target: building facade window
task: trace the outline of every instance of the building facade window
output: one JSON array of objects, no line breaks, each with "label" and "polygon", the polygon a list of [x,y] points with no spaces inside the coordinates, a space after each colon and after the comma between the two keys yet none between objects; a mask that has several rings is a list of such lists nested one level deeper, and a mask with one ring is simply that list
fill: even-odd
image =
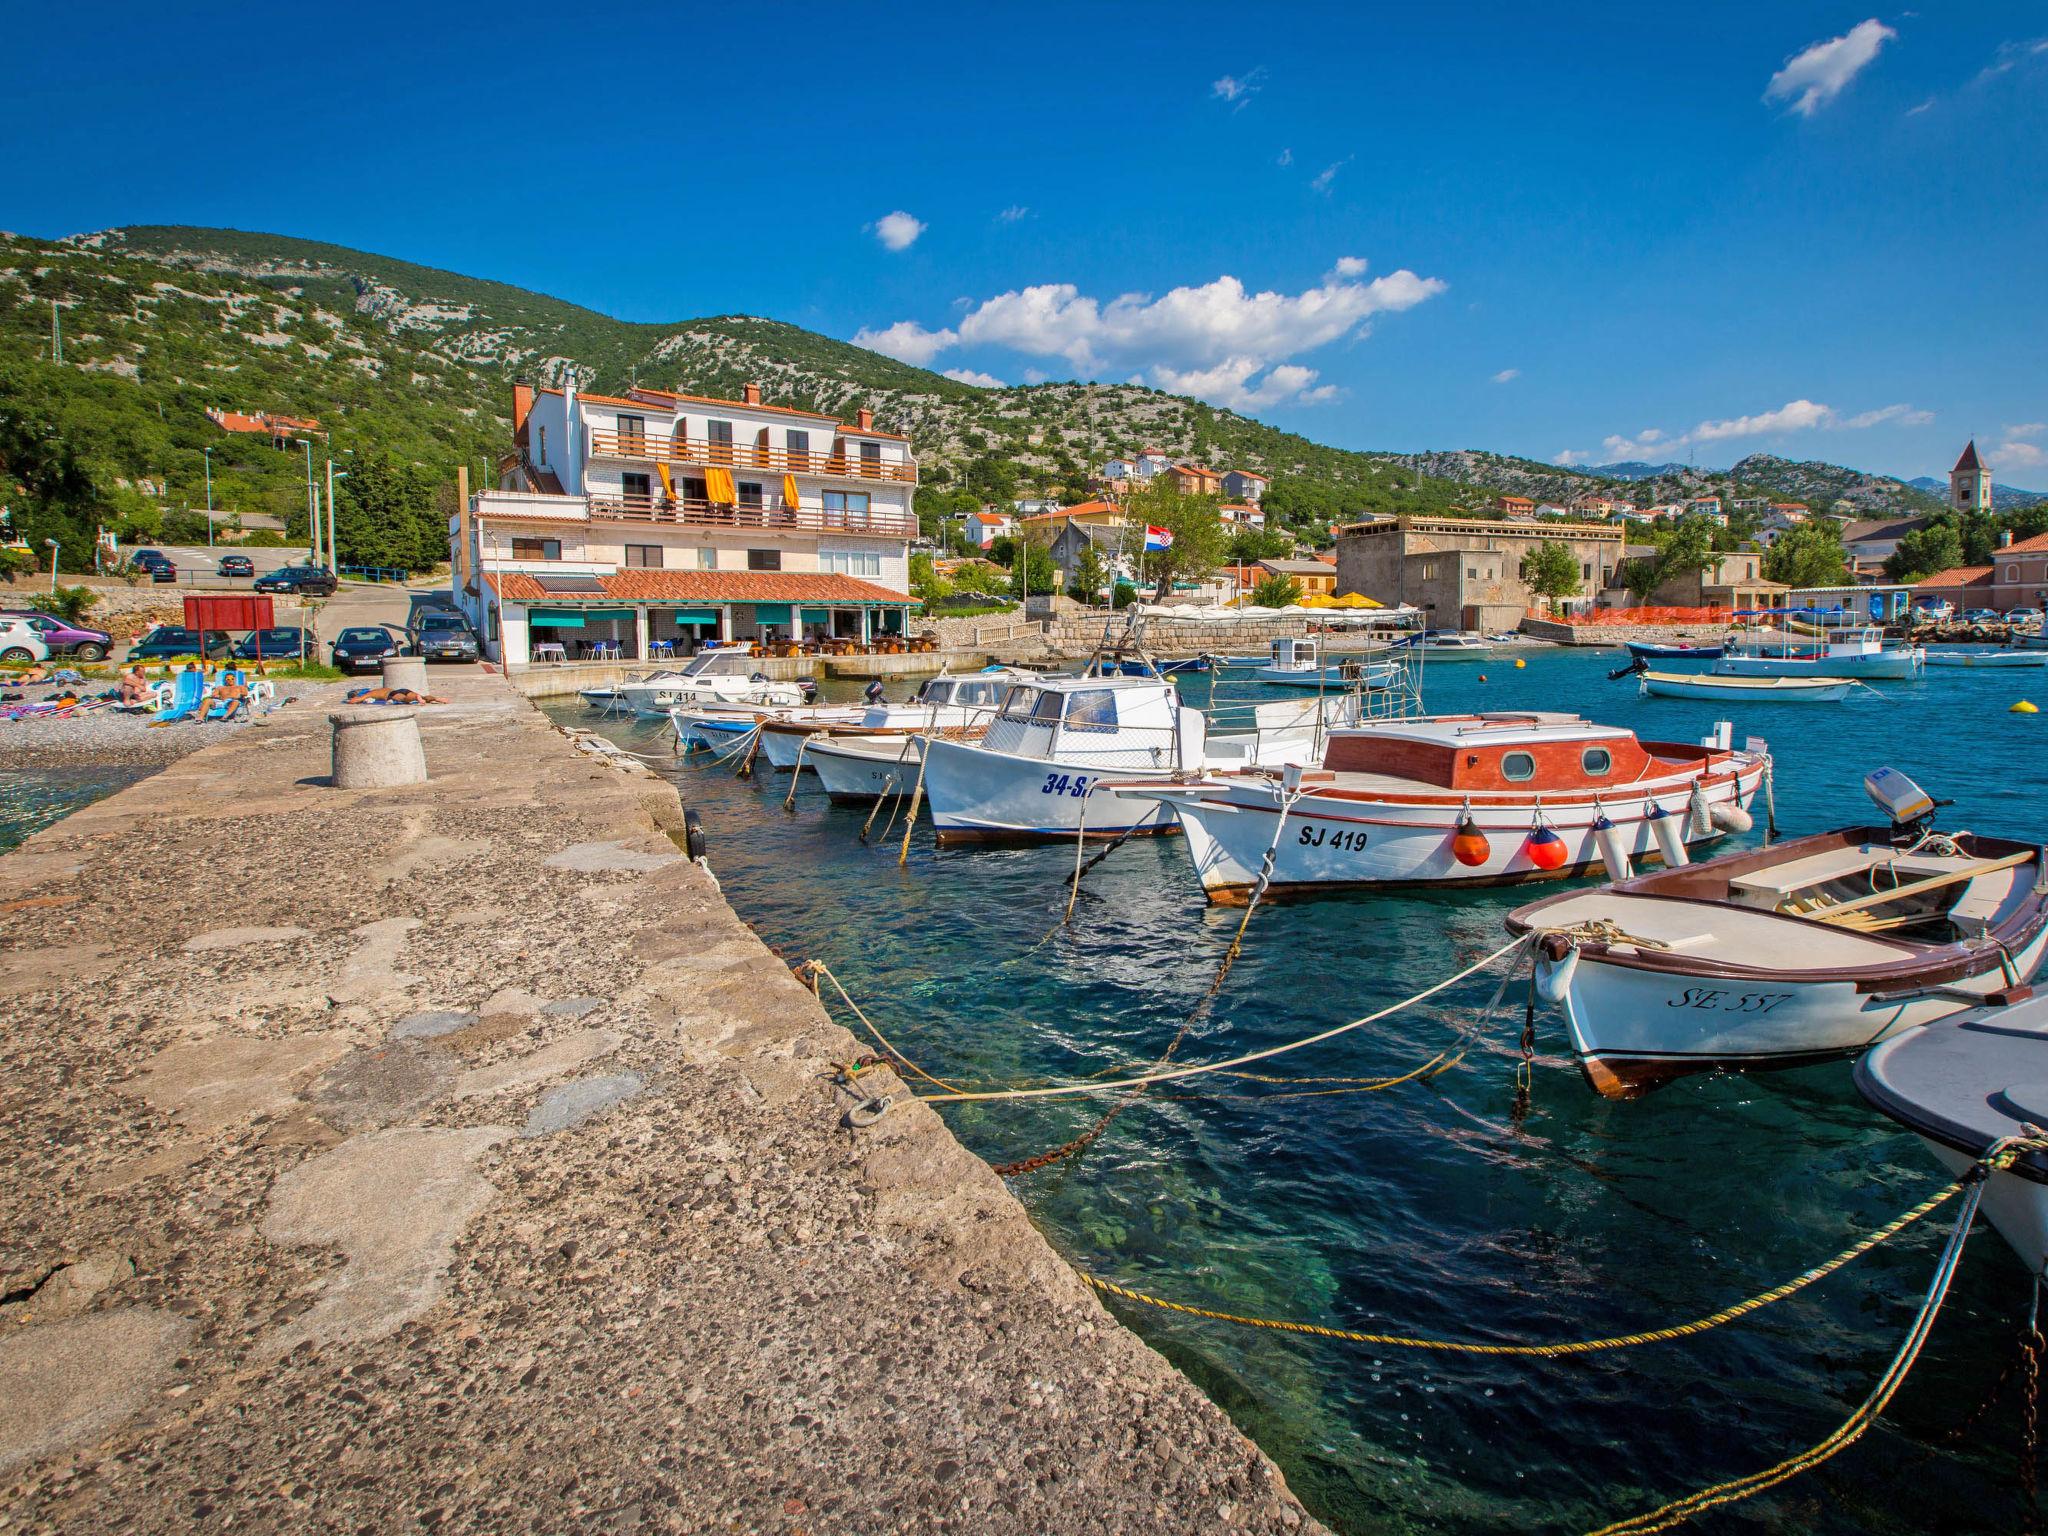
[{"label": "building facade window", "polygon": [[713,463],[730,464],[733,460],[733,425],[730,421],[708,420],[706,424],[706,434],[710,449],[710,458]]},{"label": "building facade window", "polygon": [[561,556],[561,544],[559,540],[528,537],[515,537],[512,541],[512,557],[516,560],[559,560]]},{"label": "building facade window", "polygon": [[637,452],[644,450],[645,432],[645,417],[637,415],[620,414],[616,420],[616,431],[622,451]]},{"label": "building facade window", "polygon": [[827,523],[866,523],[870,511],[871,499],[869,493],[843,490],[827,490],[822,493],[822,503]]},{"label": "building facade window", "polygon": [[621,489],[624,499],[645,503],[652,502],[652,480],[648,474],[641,472],[626,472],[621,475]]},{"label": "building facade window", "polygon": [[760,508],[764,503],[763,486],[757,482],[737,482],[736,489],[739,506],[744,507]]},{"label": "building facade window", "polygon": [[860,443],[860,455],[863,468],[872,472],[878,470],[881,460],[881,451],[879,443],[864,442]]},{"label": "building facade window", "polygon": [[718,568],[718,550],[714,547],[699,547],[694,552],[696,567],[701,570],[714,571]]},{"label": "building facade window", "polygon": [[538,464],[544,467],[548,464],[547,451],[547,437],[545,425],[537,428],[538,436]]},{"label": "building facade window", "polygon": [[778,549],[759,549],[751,548],[746,551],[748,571],[780,571],[782,552]]},{"label": "building facade window", "polygon": [[882,552],[875,550],[831,550],[821,549],[819,555],[820,571],[864,578],[879,578],[882,574]]},{"label": "building facade window", "polygon": [[625,548],[625,563],[628,568],[649,568],[660,569],[664,564],[664,547],[660,545],[628,544]]},{"label": "building facade window", "polygon": [[809,432],[791,429],[787,434],[787,447],[792,467],[799,467],[807,462],[809,453]]},{"label": "building facade window", "polygon": [[703,478],[685,478],[680,483],[682,495],[686,501],[702,504],[708,501],[708,484]]}]

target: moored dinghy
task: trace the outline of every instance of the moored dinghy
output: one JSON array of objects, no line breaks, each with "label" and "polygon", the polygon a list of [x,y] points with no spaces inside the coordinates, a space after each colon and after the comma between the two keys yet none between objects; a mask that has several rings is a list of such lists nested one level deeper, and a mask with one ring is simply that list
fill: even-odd
[{"label": "moored dinghy", "polygon": [[1549,898],[1509,914],[1509,931],[1537,935],[1538,991],[1563,1005],[1575,1050],[1592,1087],[1610,1097],[1632,1097],[1679,1076],[1707,1070],[1789,1066],[1858,1051],[1889,1036],[2019,988],[2037,969],[2048,934],[2048,884],[2037,844],[1929,831],[1934,803],[1904,776],[1882,769],[1864,781],[1874,800],[1893,817],[1890,828],[1851,827]]},{"label": "moored dinghy", "polygon": [[1746,702],[1840,702],[1856,684],[1853,679],[1822,677],[1732,677],[1645,670],[1638,672],[1640,695],[1713,701]]},{"label": "moored dinghy", "polygon": [[2000,1008],[1973,1010],[1885,1042],[1863,1057],[1854,1071],[1858,1090],[1879,1110],[1919,1136],[1940,1163],[1956,1174],[2018,1137],[2032,1144],[2016,1152],[2010,1166],[1989,1173],[1981,1209],[2034,1276],[2048,1268],[2048,1149],[2041,1146],[2042,1127],[2048,1127],[2048,999],[2033,998]]}]

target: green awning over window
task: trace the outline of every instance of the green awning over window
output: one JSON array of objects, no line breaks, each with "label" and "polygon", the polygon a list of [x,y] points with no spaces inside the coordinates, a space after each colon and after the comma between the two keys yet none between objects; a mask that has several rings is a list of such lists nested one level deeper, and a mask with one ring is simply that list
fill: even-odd
[{"label": "green awning over window", "polygon": [[703,609],[688,609],[678,608],[670,612],[671,617],[677,624],[691,624],[695,623],[714,624],[718,622],[718,615],[715,610]]},{"label": "green awning over window", "polygon": [[789,604],[773,604],[755,603],[754,610],[756,622],[764,624],[787,624],[791,622],[791,609]]},{"label": "green awning over window", "polygon": [[636,618],[635,610],[628,608],[608,608],[602,609],[593,608],[583,610],[583,616],[589,620],[611,620],[632,621]]},{"label": "green awning over window", "polygon": [[807,623],[830,623],[831,610],[824,608],[806,608],[802,610],[800,622]]},{"label": "green awning over window", "polygon": [[530,624],[561,628],[579,628],[584,626],[585,617],[582,612],[573,610],[531,609],[528,615]]}]

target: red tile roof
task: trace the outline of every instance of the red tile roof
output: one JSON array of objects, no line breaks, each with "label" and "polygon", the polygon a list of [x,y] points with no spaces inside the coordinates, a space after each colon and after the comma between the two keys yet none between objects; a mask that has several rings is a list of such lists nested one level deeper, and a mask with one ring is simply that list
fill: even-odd
[{"label": "red tile roof", "polygon": [[1933,575],[1914,585],[1914,593],[1958,588],[1981,583],[1986,585],[1990,584],[1993,568],[1988,565],[1958,567]]},{"label": "red tile roof", "polygon": [[654,601],[855,604],[909,604],[915,600],[907,595],[838,573],[675,571],[629,569],[595,577],[602,590],[599,594],[548,593],[536,576],[522,572],[488,572],[484,579],[508,600],[527,603],[544,602],[553,605]]},{"label": "red tile roof", "polygon": [[2048,532],[2019,540],[1995,553],[2000,556],[2017,553],[2048,553]]},{"label": "red tile roof", "polygon": [[1022,521],[1035,521],[1057,519],[1069,519],[1077,515],[1105,513],[1121,514],[1124,509],[1116,503],[1100,500],[1091,500],[1074,506],[1032,515]]}]

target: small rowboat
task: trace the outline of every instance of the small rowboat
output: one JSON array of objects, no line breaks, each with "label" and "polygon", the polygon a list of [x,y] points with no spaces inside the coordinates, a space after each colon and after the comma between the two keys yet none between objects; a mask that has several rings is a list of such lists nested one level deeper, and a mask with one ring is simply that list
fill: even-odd
[{"label": "small rowboat", "polygon": [[2048,944],[2048,877],[2040,845],[1960,833],[1948,837],[1928,831],[1934,803],[1904,777],[1886,769],[1867,778],[1866,789],[1894,819],[1889,827],[1850,827],[1548,898],[1515,910],[1506,920],[1511,933],[1535,935],[1537,992],[1563,1005],[1573,1045],[1589,1084],[1606,1097],[1633,1097],[1690,1072],[1790,1066],[1855,1053],[1905,1030],[1984,1004],[2022,998]]},{"label": "small rowboat", "polygon": [[1641,695],[1714,701],[1781,702],[1839,702],[1857,684],[1851,679],[1820,677],[1738,677],[1647,671],[1639,674]]},{"label": "small rowboat", "polygon": [[1996,650],[1972,652],[1971,651],[1927,651],[1924,658],[1926,666],[1989,669],[2037,669],[2048,665],[2048,651],[2028,651]]},{"label": "small rowboat", "polygon": [[1649,642],[1627,641],[1625,647],[1633,656],[1648,660],[1718,660],[1725,655],[1725,645],[1666,644]]},{"label": "small rowboat", "polygon": [[[1871,1105],[1916,1134],[1941,1164],[1958,1174],[2007,1137],[2025,1136],[2048,1121],[2048,999],[2036,998],[2005,1007],[1973,1010],[1884,1043],[1866,1055],[1855,1067],[1856,1086]],[[2039,1275],[2048,1261],[2048,1154],[2029,1149],[2008,1168],[1988,1175],[1982,1211],[2008,1242],[2031,1274]]]}]

